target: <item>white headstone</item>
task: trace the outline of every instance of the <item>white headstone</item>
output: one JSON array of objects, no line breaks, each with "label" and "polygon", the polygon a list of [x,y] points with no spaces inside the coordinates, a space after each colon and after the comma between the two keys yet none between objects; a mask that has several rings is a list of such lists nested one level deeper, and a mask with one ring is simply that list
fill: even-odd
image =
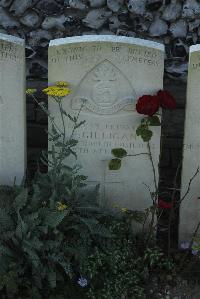
[{"label": "white headstone", "polygon": [[12,185],[14,181],[18,184],[21,182],[25,173],[26,156],[25,149],[26,136],[25,131],[25,76],[25,45],[23,40],[16,37],[3,34],[0,34],[0,184],[5,184]]},{"label": "white headstone", "polygon": [[[184,144],[183,155],[182,178],[181,183],[181,197],[183,198],[187,191],[189,184],[190,180],[195,174],[200,164],[200,114],[199,110],[200,104],[200,97],[199,99],[200,91],[200,45],[190,46],[189,67],[188,71],[187,100],[186,105],[185,128]],[[198,174],[192,181],[189,192],[185,198],[182,202],[180,210],[180,217],[179,238],[180,242],[186,240],[190,241],[191,238],[200,220],[200,175]]]},{"label": "white headstone", "polygon": [[[154,42],[126,37],[106,36],[84,36],[54,40],[50,42],[49,51],[49,82],[55,82],[61,80],[68,81],[73,91],[71,95],[63,100],[63,107],[70,114],[77,115],[83,99],[87,101],[80,115],[80,120],[86,120],[85,125],[78,130],[75,136],[79,141],[76,151],[78,156],[78,163],[83,166],[82,173],[88,176],[88,185],[94,185],[101,184],[101,193],[108,201],[113,202],[127,208],[142,209],[150,206],[151,202],[148,189],[144,184],[148,185],[152,191],[155,191],[152,167],[147,155],[123,158],[121,170],[111,172],[108,168],[108,162],[112,157],[111,148],[125,148],[129,154],[147,153],[147,145],[137,136],[135,131],[143,116],[135,112],[135,104],[138,97],[147,94],[153,94],[163,87],[164,52],[164,46]],[[157,171],[160,149],[160,127],[154,127],[154,134],[151,145],[157,175]],[[55,103],[50,99],[49,107],[56,121],[59,121]],[[69,135],[71,131],[70,123],[66,121]]]}]

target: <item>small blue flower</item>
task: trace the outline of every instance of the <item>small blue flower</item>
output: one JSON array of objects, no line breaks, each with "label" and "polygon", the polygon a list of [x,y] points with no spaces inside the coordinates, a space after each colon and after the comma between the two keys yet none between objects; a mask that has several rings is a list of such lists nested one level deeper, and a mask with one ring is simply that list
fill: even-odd
[{"label": "small blue flower", "polygon": [[190,242],[186,241],[182,241],[184,242],[181,242],[180,247],[183,249],[188,249],[190,246]]},{"label": "small blue flower", "polygon": [[86,287],[88,284],[88,282],[86,278],[83,278],[82,276],[78,279],[77,283],[82,287]]},{"label": "small blue flower", "polygon": [[199,247],[197,243],[195,241],[192,245],[192,254],[196,256],[199,252]]},{"label": "small blue flower", "polygon": [[199,251],[194,249],[193,248],[192,253],[195,257],[197,255]]},{"label": "small blue flower", "polygon": [[199,252],[198,248],[197,250],[196,247],[197,246],[196,242],[193,242],[191,245],[191,243],[187,241],[183,241],[182,243],[181,241],[180,247],[183,249],[191,249],[191,253],[196,256]]}]

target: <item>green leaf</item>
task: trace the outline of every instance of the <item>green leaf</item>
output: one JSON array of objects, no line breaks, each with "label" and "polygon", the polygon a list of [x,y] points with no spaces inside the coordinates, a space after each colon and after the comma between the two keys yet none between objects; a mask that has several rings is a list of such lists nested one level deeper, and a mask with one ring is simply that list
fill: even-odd
[{"label": "green leaf", "polygon": [[28,230],[28,226],[21,218],[20,216],[18,219],[18,221],[19,221],[17,226],[16,229],[15,233],[17,238],[22,240],[23,239],[23,235],[24,236],[27,234]]},{"label": "green leaf", "polygon": [[28,191],[27,189],[23,189],[21,193],[16,197],[13,205],[15,209],[17,212],[24,208],[28,200]]},{"label": "green leaf", "polygon": [[116,149],[112,149],[111,153],[117,158],[122,158],[127,156],[127,153],[125,149],[121,148],[114,148]]},{"label": "green leaf", "polygon": [[44,216],[44,220],[43,224],[51,227],[54,228],[58,226],[68,214],[69,212],[66,210],[62,211],[46,211],[46,214]]},{"label": "green leaf", "polygon": [[146,130],[141,134],[141,138],[142,138],[144,142],[146,142],[150,141],[152,136],[153,136],[153,132],[152,131],[147,129],[148,130]]},{"label": "green leaf", "polygon": [[109,170],[119,170],[121,167],[121,159],[115,158],[117,159],[114,159],[110,160],[109,165]]},{"label": "green leaf", "polygon": [[150,126],[160,126],[161,125],[159,117],[157,115],[153,115],[155,116],[148,117],[148,122]]},{"label": "green leaf", "polygon": [[1,210],[0,208],[0,232],[7,230],[8,232],[8,230],[12,230],[14,225],[12,218],[7,214],[6,210],[2,208]]},{"label": "green leaf", "polygon": [[147,130],[147,126],[145,125],[141,125],[137,127],[139,128],[136,129],[136,134],[137,136],[141,136],[143,133],[144,132]]},{"label": "green leaf", "polygon": [[49,285],[50,283],[51,288],[56,288],[56,273],[53,269],[49,268],[49,270],[47,274]]}]

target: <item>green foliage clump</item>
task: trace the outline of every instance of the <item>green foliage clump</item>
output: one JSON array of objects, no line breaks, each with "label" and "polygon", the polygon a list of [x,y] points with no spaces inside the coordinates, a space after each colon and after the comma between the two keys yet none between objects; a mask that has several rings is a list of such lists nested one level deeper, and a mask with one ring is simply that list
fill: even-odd
[{"label": "green foliage clump", "polygon": [[156,246],[145,248],[141,241],[139,236],[133,235],[131,219],[126,216],[118,218],[115,216],[109,226],[111,231],[115,237],[107,242],[107,248],[102,249],[100,250],[96,247],[93,254],[88,257],[85,267],[85,275],[89,278],[90,284],[87,295],[89,299],[107,299],[105,298],[114,299],[123,297],[127,298],[145,298],[145,286],[152,272],[159,271],[169,271],[173,268],[172,264]]},{"label": "green foliage clump", "polygon": [[[96,194],[88,194],[87,198],[81,196],[70,197],[63,194],[59,202],[57,197],[44,192],[45,190],[41,177],[30,189],[26,188],[19,188],[13,189],[13,201],[8,204],[1,197],[0,218],[0,292],[1,298],[33,298],[45,298],[50,296],[59,295],[64,296],[70,293],[70,285],[74,284],[80,275],[79,270],[83,262],[86,258],[92,252],[94,243],[98,245],[111,235],[110,231],[102,224],[102,219],[105,215],[95,200]],[[47,173],[44,179],[48,179]],[[49,190],[47,184],[45,189]],[[45,297],[43,295],[45,291]]]}]

